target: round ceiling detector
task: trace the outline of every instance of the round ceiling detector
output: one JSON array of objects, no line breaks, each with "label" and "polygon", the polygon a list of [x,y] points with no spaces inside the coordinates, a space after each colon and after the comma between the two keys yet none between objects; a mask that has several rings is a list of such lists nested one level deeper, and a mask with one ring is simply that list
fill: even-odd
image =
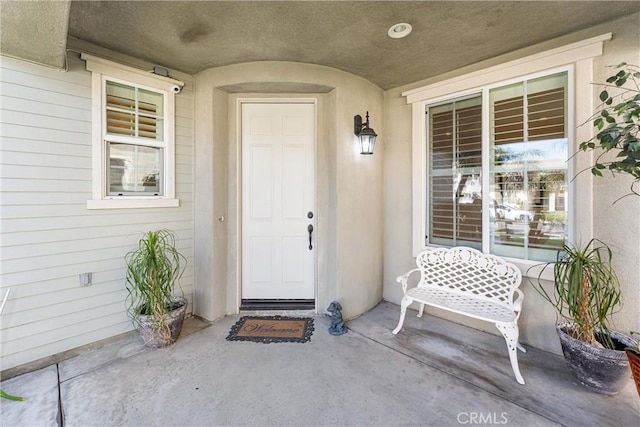
[{"label": "round ceiling detector", "polygon": [[412,29],[411,25],[407,23],[399,23],[392,26],[388,31],[388,36],[392,38],[402,38],[407,36],[411,33]]}]

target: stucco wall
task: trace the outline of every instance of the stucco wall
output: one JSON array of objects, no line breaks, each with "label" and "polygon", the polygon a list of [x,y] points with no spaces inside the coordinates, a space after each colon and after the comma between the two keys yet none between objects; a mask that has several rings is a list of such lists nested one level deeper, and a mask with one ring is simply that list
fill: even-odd
[{"label": "stucco wall", "polygon": [[[402,293],[394,278],[415,266],[412,254],[412,208],[411,107],[400,94],[405,91],[530,55],[608,32],[614,33],[612,40],[605,43],[604,54],[594,61],[594,78],[600,81],[605,74],[604,65],[614,65],[623,61],[640,64],[639,14],[635,14],[621,19],[470,66],[442,76],[386,91],[384,97],[386,141],[384,164],[384,278],[383,299],[399,304]],[[627,198],[612,206],[612,201],[624,194],[630,182],[627,178],[622,177],[593,180],[590,176],[582,176],[580,180],[582,204],[576,233],[580,238],[595,236],[610,244],[616,253],[616,267],[622,283],[624,303],[622,309],[615,317],[617,329],[628,334],[630,330],[640,330],[639,308],[640,304],[640,239],[638,234],[640,217],[640,198]],[[521,341],[539,348],[559,353],[560,349],[554,327],[556,316],[554,310],[533,290],[528,280],[524,279],[521,288],[525,293],[525,304],[519,324],[521,329]],[[498,332],[488,323],[471,321],[467,318],[432,309],[430,313],[494,333]],[[594,91],[592,86],[576,90]],[[579,161],[588,165],[588,158]]]},{"label": "stucco wall", "polygon": [[[615,327],[622,332],[627,334],[631,331],[640,332],[640,197],[635,196],[619,199],[628,193],[632,181],[630,177],[619,175],[614,178],[607,174],[605,179],[594,179],[593,196],[593,236],[602,240],[611,246],[614,253],[614,266],[620,280],[623,299],[622,310],[614,316]],[[631,64],[640,65],[640,14],[635,14],[615,21],[611,25],[614,37],[605,47],[604,55],[594,61],[594,81],[603,82],[616,71],[610,67],[625,62]],[[596,88],[596,95],[601,89]]]},{"label": "stucco wall", "polygon": [[[196,234],[195,243],[196,270],[195,277],[196,313],[208,319],[214,319],[228,313],[237,313],[240,292],[239,155],[237,127],[237,100],[243,98],[310,98],[316,100],[318,117],[316,150],[317,200],[318,311],[322,313],[331,300],[340,300],[345,318],[359,315],[379,302],[382,296],[382,169],[384,137],[380,136],[376,155],[363,157],[356,150],[356,141],[353,132],[353,115],[370,112],[372,128],[383,135],[383,95],[381,89],[362,78],[331,68],[306,64],[282,62],[255,62],[206,70],[196,76],[196,103],[195,190],[196,228],[205,232]],[[219,216],[225,216],[226,221],[217,221]]]}]

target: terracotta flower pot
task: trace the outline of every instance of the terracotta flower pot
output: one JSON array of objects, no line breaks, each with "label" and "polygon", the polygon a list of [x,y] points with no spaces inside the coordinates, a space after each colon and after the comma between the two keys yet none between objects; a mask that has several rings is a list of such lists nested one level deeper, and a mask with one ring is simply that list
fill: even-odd
[{"label": "terracotta flower pot", "polygon": [[639,396],[640,398],[640,355],[637,353],[626,349],[626,353],[629,361],[631,372],[632,372],[636,387]]}]

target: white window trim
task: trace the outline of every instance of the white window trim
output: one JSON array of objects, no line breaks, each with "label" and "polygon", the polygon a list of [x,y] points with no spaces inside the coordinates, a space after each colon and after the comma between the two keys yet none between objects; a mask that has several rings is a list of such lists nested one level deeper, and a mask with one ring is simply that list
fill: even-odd
[{"label": "white window trim", "polygon": [[[569,97],[569,112],[573,111],[573,116],[568,117],[569,137],[574,146],[569,146],[570,154],[577,150],[577,141],[589,140],[593,132],[590,126],[577,126],[587,121],[593,112],[593,58],[602,55],[604,42],[612,39],[612,33],[602,35],[519,59],[453,78],[404,92],[408,104],[412,104],[412,199],[413,203],[412,226],[412,248],[414,257],[427,246],[425,239],[427,227],[427,158],[425,109],[427,105],[482,92],[483,88],[536,74],[551,72],[558,69],[573,69],[573,73],[569,73],[569,83],[573,96]],[[569,239],[591,236],[593,231],[592,204],[592,174],[581,174],[572,181],[570,190],[572,195],[569,201],[569,215],[572,220],[572,227],[569,231]],[[531,267],[540,265],[540,262],[517,259],[510,259],[525,273],[535,277],[540,269]],[[572,156],[569,166],[570,174],[588,167],[591,156]],[[576,192],[580,192],[580,198],[575,197]],[[488,247],[484,238],[483,248]]]},{"label": "white window trim", "polygon": [[[87,201],[87,209],[108,209],[174,207],[179,206],[179,200],[175,195],[175,94],[179,92],[184,85],[182,81],[157,75],[135,68],[83,53],[80,58],[86,61],[86,69],[92,72],[92,199]],[[133,85],[144,87],[163,93],[165,102],[164,138],[165,142],[163,196],[108,196],[106,189],[106,182],[108,171],[106,156],[106,147],[103,141],[103,99],[104,95],[103,88],[105,78],[127,82]]]}]

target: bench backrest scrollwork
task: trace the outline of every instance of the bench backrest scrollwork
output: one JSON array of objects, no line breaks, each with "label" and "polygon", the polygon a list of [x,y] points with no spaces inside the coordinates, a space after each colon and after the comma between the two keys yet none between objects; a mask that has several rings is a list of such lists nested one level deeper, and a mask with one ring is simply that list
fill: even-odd
[{"label": "bench backrest scrollwork", "polygon": [[513,293],[519,286],[521,282],[521,272],[516,266],[493,255],[488,255],[474,249],[466,247],[454,247],[452,248],[429,248],[420,253],[416,260],[417,265],[420,270],[421,277],[418,287],[441,287],[454,291],[472,295],[476,297],[488,299],[506,305],[511,306],[513,302]]}]

